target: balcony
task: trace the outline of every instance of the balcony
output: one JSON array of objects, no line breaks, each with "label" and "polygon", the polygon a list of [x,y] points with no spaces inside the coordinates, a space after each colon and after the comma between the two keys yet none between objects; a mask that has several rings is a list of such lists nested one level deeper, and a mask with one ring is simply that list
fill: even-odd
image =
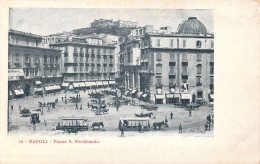
[{"label": "balcony", "polygon": [[39,62],[35,62],[37,63],[34,63],[35,68],[36,67],[40,67],[40,63]]},{"label": "balcony", "polygon": [[202,83],[201,82],[197,82],[196,85],[197,86],[202,86]]},{"label": "balcony", "polygon": [[73,55],[74,57],[78,57],[78,53],[75,53],[74,51]]},{"label": "balcony", "polygon": [[14,65],[16,68],[20,68],[21,67],[21,63],[14,63]]},{"label": "balcony", "polygon": [[148,59],[140,59],[140,62],[148,62]]},{"label": "balcony", "polygon": [[32,67],[31,66],[31,63],[25,63],[25,67],[28,68]]}]

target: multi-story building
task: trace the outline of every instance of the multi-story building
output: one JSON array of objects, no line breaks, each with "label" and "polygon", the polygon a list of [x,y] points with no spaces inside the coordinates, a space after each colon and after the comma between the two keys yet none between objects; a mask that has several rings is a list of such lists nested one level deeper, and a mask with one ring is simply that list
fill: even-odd
[{"label": "multi-story building", "polygon": [[72,83],[75,87],[77,83],[78,84],[83,84],[80,86],[88,86],[88,83],[83,82],[96,82],[97,86],[105,84],[103,85],[108,84],[108,81],[115,83],[115,72],[116,74],[115,65],[115,45],[108,44],[104,42],[102,38],[95,36],[91,35],[89,36],[69,36],[64,42],[58,43],[50,44],[51,47],[58,49],[62,51],[62,71],[64,79],[63,80],[65,84]]},{"label": "multi-story building", "polygon": [[34,91],[33,87],[36,83],[39,84],[41,83],[46,86],[53,84],[59,84],[62,82],[61,69],[61,51],[56,49],[44,48],[42,42],[42,37],[38,35],[23,32],[10,29],[9,34],[8,59],[8,67],[9,71],[8,78],[9,92],[14,92],[18,89],[24,90],[22,92],[27,94],[32,94]]},{"label": "multi-story building", "polygon": [[[204,24],[194,17],[190,17],[188,20],[179,25],[177,33],[167,33],[151,32],[145,33],[141,40],[141,50],[140,69],[138,72],[138,76],[136,79],[140,79],[140,88],[136,87],[140,90],[148,93],[151,101],[158,103],[163,103],[177,101],[174,99],[189,99],[190,102],[193,99],[203,99],[208,101],[210,96],[209,95],[214,93],[214,34],[208,34],[207,30]],[[125,64],[126,65],[132,62],[127,60]],[[127,89],[132,86],[126,85]]]}]

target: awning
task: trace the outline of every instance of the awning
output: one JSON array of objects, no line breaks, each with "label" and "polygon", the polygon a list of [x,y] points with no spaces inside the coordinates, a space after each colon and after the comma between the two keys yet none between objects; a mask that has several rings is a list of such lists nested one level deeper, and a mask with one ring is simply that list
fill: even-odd
[{"label": "awning", "polygon": [[38,85],[41,85],[42,84],[41,81],[36,81],[34,82]]},{"label": "awning", "polygon": [[192,99],[191,94],[186,94],[182,93],[181,95],[181,99]]},{"label": "awning", "polygon": [[68,87],[69,83],[62,83],[62,87]]},{"label": "awning", "polygon": [[96,82],[90,82],[91,86],[96,86]]},{"label": "awning", "polygon": [[103,86],[103,85],[102,81],[96,81],[96,85],[99,86]]},{"label": "awning", "polygon": [[44,90],[41,88],[34,88],[34,92],[42,92]]},{"label": "awning", "polygon": [[213,99],[214,99],[214,94],[210,94],[210,98]]},{"label": "awning", "polygon": [[91,82],[85,82],[85,86],[87,87],[91,87],[92,86]]},{"label": "awning", "polygon": [[103,81],[103,85],[109,85],[108,81]]},{"label": "awning", "polygon": [[134,94],[138,91],[136,90],[134,90],[130,93]]},{"label": "awning", "polygon": [[142,97],[145,97],[143,98],[147,97],[148,94],[143,94]]},{"label": "awning", "polygon": [[25,92],[21,89],[17,90],[14,90],[15,95],[23,95],[24,93]]},{"label": "awning", "polygon": [[137,95],[138,97],[142,97],[140,96],[144,93],[142,92],[138,92]]},{"label": "awning", "polygon": [[170,92],[173,93],[175,92],[175,89],[174,88],[170,88]]},{"label": "awning", "polygon": [[174,96],[174,94],[166,94],[166,98],[173,98]]},{"label": "awning", "polygon": [[8,77],[13,77],[20,76],[24,76],[24,74],[23,69],[8,69]]},{"label": "awning", "polygon": [[53,90],[53,86],[46,86],[45,89],[47,91]]},{"label": "awning", "polygon": [[10,90],[9,94],[11,97],[13,95],[11,91]]},{"label": "awning", "polygon": [[115,84],[115,81],[109,81],[109,84]]},{"label": "awning", "polygon": [[54,90],[60,90],[61,89],[60,85],[56,85],[52,87]]},{"label": "awning", "polygon": [[73,83],[73,87],[75,88],[79,88],[80,86],[80,84],[78,83]]},{"label": "awning", "polygon": [[174,98],[180,98],[181,97],[180,93],[174,93]]},{"label": "awning", "polygon": [[165,95],[155,95],[155,98],[158,99],[164,99],[165,97]]}]

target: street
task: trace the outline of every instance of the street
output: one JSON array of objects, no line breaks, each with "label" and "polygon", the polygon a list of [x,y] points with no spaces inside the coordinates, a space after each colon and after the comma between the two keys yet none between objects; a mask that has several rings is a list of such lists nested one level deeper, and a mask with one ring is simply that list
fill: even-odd
[{"label": "street", "polygon": [[[37,98],[31,97],[13,100],[9,100],[9,115],[10,127],[9,134],[17,134],[32,133],[48,135],[63,134],[61,131],[52,131],[53,124],[56,127],[61,117],[83,117],[87,118],[90,126],[91,126],[92,122],[96,122],[103,121],[105,127],[98,130],[93,131],[89,127],[89,131],[84,132],[80,132],[76,135],[83,135],[87,133],[89,135],[103,135],[103,133],[110,133],[114,136],[118,136],[120,132],[118,128],[119,119],[125,117],[133,117],[137,114],[144,113],[148,113],[153,112],[150,122],[151,126],[155,122],[159,122],[164,121],[167,117],[169,128],[167,129],[163,126],[161,130],[155,130],[151,128],[150,131],[146,131],[141,134],[137,131],[125,132],[129,136],[141,135],[148,136],[156,133],[159,134],[167,134],[178,133],[179,125],[180,123],[182,125],[183,131],[182,135],[187,134],[198,134],[205,135],[205,129],[206,117],[213,114],[213,111],[211,107],[203,106],[196,110],[192,110],[192,117],[189,116],[189,111],[187,111],[183,108],[175,108],[173,104],[156,104],[159,107],[157,111],[146,111],[145,109],[141,109],[139,106],[123,105],[120,107],[118,112],[115,107],[107,107],[109,110],[107,114],[97,115],[87,107],[88,100],[90,102],[91,98],[89,98],[88,94],[91,90],[85,92],[81,91],[77,93],[67,92],[56,93],[56,95],[50,94],[46,96]],[[47,107],[43,107],[44,114],[40,116],[40,123],[36,123],[36,130],[33,130],[33,127],[30,121],[30,117],[21,117],[19,110],[19,106],[20,104],[22,109],[27,108],[31,110],[39,109],[39,102],[54,102],[58,97],[58,102],[55,108],[51,108],[50,112],[47,112]],[[64,101],[63,102],[61,97],[77,96],[79,94],[83,101],[78,104],[78,110],[75,109],[76,105],[68,101],[66,105]],[[115,101],[108,94],[104,99],[107,103]],[[210,131],[206,131],[207,135],[213,135],[213,126],[211,125]],[[173,112],[173,119],[170,119],[170,113]],[[13,112],[10,107],[12,104],[14,108]],[[46,120],[47,126],[44,125],[44,119]],[[146,104],[142,100],[139,104]],[[137,103],[140,100],[134,99]],[[82,110],[79,109],[82,104]],[[153,118],[156,113],[156,119]]]}]

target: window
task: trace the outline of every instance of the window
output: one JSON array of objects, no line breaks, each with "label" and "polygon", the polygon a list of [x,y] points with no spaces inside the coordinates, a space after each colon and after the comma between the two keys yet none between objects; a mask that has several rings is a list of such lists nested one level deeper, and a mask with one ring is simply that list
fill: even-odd
[{"label": "window", "polygon": [[160,47],[160,39],[157,39],[157,47]]},{"label": "window", "polygon": [[214,54],[210,54],[210,61],[213,62],[214,62]]},{"label": "window", "polygon": [[196,78],[196,86],[202,86],[201,82],[201,78],[202,77],[198,76]]},{"label": "window", "polygon": [[214,84],[214,77],[210,77],[210,84]]},{"label": "window", "polygon": [[196,47],[199,48],[201,48],[201,41],[197,41],[196,43]]},{"label": "window", "polygon": [[44,63],[47,63],[47,57],[48,56],[44,55]]},{"label": "window", "polygon": [[186,48],[186,40],[183,40],[183,48]]},{"label": "window", "polygon": [[136,30],[136,35],[138,35],[138,30]]},{"label": "window", "polygon": [[162,61],[162,54],[161,53],[157,53],[156,58],[157,61]]},{"label": "window", "polygon": [[174,40],[172,39],[170,39],[170,47],[173,47],[174,45]]},{"label": "window", "polygon": [[197,54],[196,57],[197,57],[197,61],[201,61],[201,54]]},{"label": "window", "polygon": [[162,73],[162,65],[161,64],[157,64],[156,67],[156,73]]},{"label": "window", "polygon": [[197,64],[197,74],[201,74],[201,70],[202,66],[200,63],[198,66]]},{"label": "window", "polygon": [[214,62],[210,62],[210,74],[214,74]]},{"label": "window", "polygon": [[203,91],[197,91],[197,98],[203,98]]},{"label": "window", "polygon": [[169,62],[169,66],[175,66],[175,62]]},{"label": "window", "polygon": [[214,41],[212,39],[211,44],[211,48],[214,48]]}]

